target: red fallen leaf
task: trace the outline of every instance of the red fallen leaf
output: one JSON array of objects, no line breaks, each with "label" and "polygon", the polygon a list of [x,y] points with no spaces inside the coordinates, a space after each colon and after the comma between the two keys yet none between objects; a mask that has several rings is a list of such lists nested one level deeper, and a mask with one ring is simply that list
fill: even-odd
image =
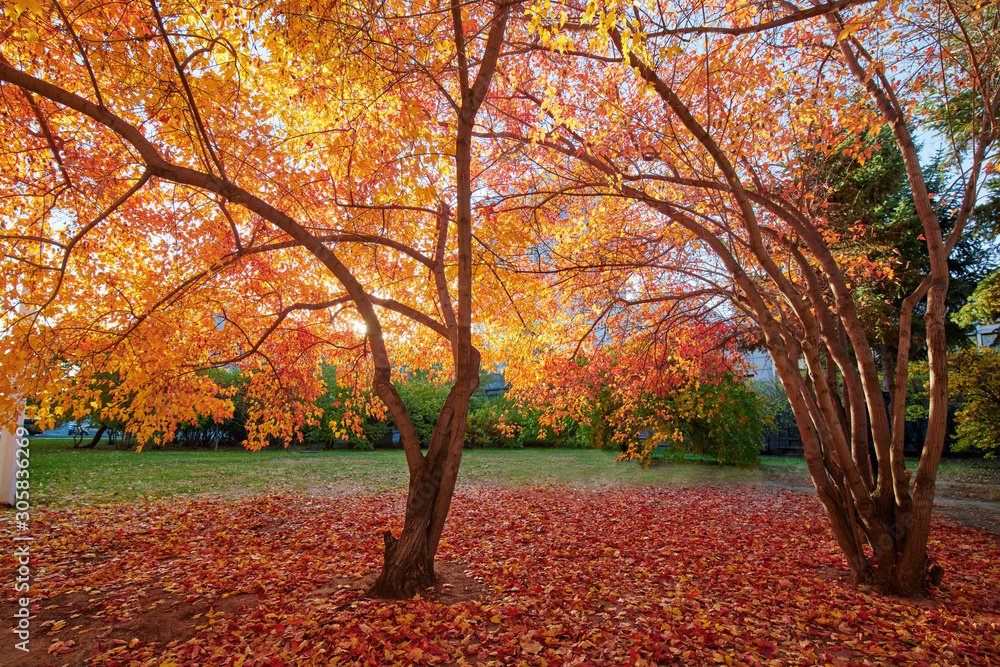
[{"label": "red fallen leaf", "polygon": [[68,653],[75,651],[79,647],[75,647],[75,641],[73,640],[66,643],[58,640],[51,644],[47,650],[48,654],[56,655]]},{"label": "red fallen leaf", "polygon": [[[211,612],[214,624],[185,636],[176,646],[121,645],[90,660],[91,667],[139,664],[213,665],[219,656],[248,656],[243,665],[451,663],[458,650],[484,663],[515,664],[551,649],[562,661],[596,665],[669,663],[686,655],[690,664],[711,664],[714,652],[751,665],[781,657],[785,664],[809,664],[810,656],[835,655],[834,664],[861,664],[872,656],[914,655],[913,646],[922,646],[922,662],[950,664],[959,653],[973,665],[1000,664],[1000,650],[990,641],[1000,626],[1000,602],[991,586],[1000,575],[1000,547],[986,535],[938,523],[932,535],[933,558],[950,572],[961,572],[938,598],[919,605],[862,592],[843,581],[844,566],[828,533],[806,530],[822,521],[821,507],[812,497],[778,490],[698,488],[601,491],[468,489],[458,494],[438,563],[457,562],[485,591],[480,598],[445,606],[429,599],[390,603],[358,598],[356,592],[335,587],[327,597],[309,598],[307,594],[332,582],[371,573],[378,567],[381,545],[376,536],[403,501],[395,495],[313,500],[271,498],[117,507],[41,511],[39,557],[52,578],[39,582],[41,601],[62,592],[68,580],[77,591],[88,585],[103,629],[112,613],[141,624],[149,599],[160,593],[149,585],[150,565],[142,557],[166,539],[182,539],[189,546],[175,561],[156,563],[156,577],[177,592],[219,598],[224,592],[254,594],[240,603],[244,611]],[[65,543],[96,552],[114,550],[117,559],[108,571],[78,569]],[[258,529],[265,519],[283,525],[281,539]],[[225,548],[205,537],[210,530],[229,532]],[[528,544],[515,539],[527,531],[539,535]],[[420,660],[406,655],[417,647]]]},{"label": "red fallen leaf", "polygon": [[761,655],[770,660],[775,654],[777,650],[777,646],[772,642],[761,640],[757,640],[756,644]]}]

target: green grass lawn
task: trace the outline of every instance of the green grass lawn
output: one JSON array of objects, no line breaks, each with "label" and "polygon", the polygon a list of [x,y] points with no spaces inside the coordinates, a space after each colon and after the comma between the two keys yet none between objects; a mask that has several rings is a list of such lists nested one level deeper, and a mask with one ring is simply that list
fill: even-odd
[{"label": "green grass lawn", "polygon": [[[37,505],[130,501],[143,498],[206,493],[223,496],[239,496],[272,492],[313,494],[404,489],[408,478],[402,450],[353,451],[341,450],[306,453],[292,449],[256,452],[241,450],[180,450],[131,452],[105,449],[71,450],[71,440],[36,438],[30,444],[33,502]],[[595,450],[548,449],[500,450],[467,450],[463,456],[459,485],[539,485],[568,484],[590,486],[613,485],[650,485],[763,480],[776,469],[805,472],[802,460],[766,458],[759,470],[742,470],[707,462],[655,463],[647,469],[635,462],[617,463],[614,452]]]},{"label": "green grass lawn", "polygon": [[[30,443],[32,496],[34,505],[52,505],[131,501],[144,498],[206,494],[234,497],[272,492],[318,494],[366,491],[375,492],[405,489],[408,477],[402,450],[353,451],[341,450],[305,453],[297,449],[251,452],[240,449],[219,450],[147,450],[140,453],[107,449],[73,450],[69,439],[34,438]],[[566,484],[583,486],[692,484],[777,481],[790,486],[811,486],[803,459],[764,457],[758,469],[746,470],[699,461],[655,462],[647,469],[637,462],[616,462],[614,451],[555,449],[502,450],[467,450],[463,456],[459,485],[488,485],[539,486]],[[987,483],[997,483],[998,461],[943,461],[939,477],[942,481],[971,482],[985,478]]]}]

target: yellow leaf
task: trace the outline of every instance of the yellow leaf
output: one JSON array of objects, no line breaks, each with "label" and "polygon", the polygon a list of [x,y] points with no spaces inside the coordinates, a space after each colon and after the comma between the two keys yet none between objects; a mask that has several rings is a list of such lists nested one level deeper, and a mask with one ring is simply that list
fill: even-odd
[{"label": "yellow leaf", "polygon": [[838,42],[842,41],[848,38],[854,34],[860,27],[860,23],[848,23],[842,30],[838,36],[837,39]]},{"label": "yellow leaf", "polygon": [[542,645],[536,641],[532,640],[526,640],[521,642],[522,649],[529,653],[536,654],[541,651]]}]

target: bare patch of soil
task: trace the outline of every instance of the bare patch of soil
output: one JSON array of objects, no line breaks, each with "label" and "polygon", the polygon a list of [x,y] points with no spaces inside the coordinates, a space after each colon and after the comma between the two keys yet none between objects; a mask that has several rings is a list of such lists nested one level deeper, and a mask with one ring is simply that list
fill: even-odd
[{"label": "bare patch of soil", "polygon": [[955,498],[968,498],[973,500],[1000,503],[1000,483],[938,481],[937,486],[938,494]]},{"label": "bare patch of soil", "polygon": [[839,582],[843,584],[850,585],[852,581],[852,577],[849,570],[830,566],[821,566],[812,570],[811,574],[822,580]]},{"label": "bare patch of soil", "polygon": [[[96,599],[82,592],[56,596],[31,605],[29,652],[25,653],[13,647],[13,637],[0,652],[0,667],[83,667],[89,657],[120,645],[138,646],[146,644],[166,645],[182,643],[195,636],[198,626],[206,622],[207,614],[230,614],[245,606],[254,606],[257,595],[233,595],[207,603],[203,600],[188,604],[175,594],[160,591],[150,594],[142,611],[133,617],[122,621],[109,623],[108,619],[97,614]],[[0,603],[0,617],[12,620],[16,607],[9,603]]]}]

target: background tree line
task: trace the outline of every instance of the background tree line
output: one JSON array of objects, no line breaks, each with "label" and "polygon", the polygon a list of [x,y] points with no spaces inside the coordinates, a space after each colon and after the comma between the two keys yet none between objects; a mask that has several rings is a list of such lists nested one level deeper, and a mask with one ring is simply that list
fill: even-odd
[{"label": "background tree line", "polygon": [[[546,406],[534,400],[539,395],[532,392],[508,392],[500,374],[481,373],[480,388],[471,398],[464,446],[511,448],[530,446],[613,449],[626,452],[648,439],[662,444],[656,455],[676,457],[692,454],[714,458],[720,462],[749,466],[757,463],[764,436],[775,410],[773,399],[757,391],[754,382],[728,371],[715,378],[700,377],[698,383],[665,394],[643,393],[638,411],[629,420],[618,414],[625,400],[610,389],[604,378],[591,377],[581,391],[592,392],[592,398],[585,398],[579,411],[553,421]],[[338,385],[334,366],[323,367],[325,389],[314,404],[318,417],[303,430],[301,444],[326,448],[348,448],[358,450],[400,446],[393,438],[393,424],[373,413],[359,420],[353,408],[373,398],[359,395],[354,387]],[[207,414],[180,426],[172,442],[153,446],[204,448],[239,447],[246,440],[248,411],[247,374],[239,369],[213,369],[204,373],[230,395],[233,405],[232,416],[219,421]],[[429,443],[437,419],[448,393],[448,384],[437,379],[432,371],[416,371],[395,384],[411,415],[423,447]],[[110,417],[94,409],[78,419],[91,427],[87,436],[76,436],[75,448],[93,448],[103,442],[114,448],[134,448],[137,441],[128,434],[126,420]],[[671,408],[678,418],[669,424],[655,417]],[[692,402],[709,407],[698,412],[687,409]],[[657,430],[678,437],[657,439]],[[282,447],[292,442],[275,440],[269,446]]]}]

